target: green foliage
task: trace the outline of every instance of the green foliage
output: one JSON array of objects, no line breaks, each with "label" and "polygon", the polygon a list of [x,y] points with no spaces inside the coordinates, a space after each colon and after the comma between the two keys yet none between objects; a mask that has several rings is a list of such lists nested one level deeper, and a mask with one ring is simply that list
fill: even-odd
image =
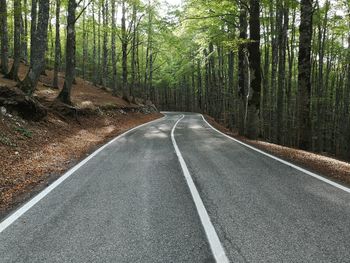
[{"label": "green foliage", "polygon": [[32,138],[33,134],[32,131],[29,130],[25,128],[21,127],[16,127],[16,131],[20,133],[22,135],[28,138]]}]

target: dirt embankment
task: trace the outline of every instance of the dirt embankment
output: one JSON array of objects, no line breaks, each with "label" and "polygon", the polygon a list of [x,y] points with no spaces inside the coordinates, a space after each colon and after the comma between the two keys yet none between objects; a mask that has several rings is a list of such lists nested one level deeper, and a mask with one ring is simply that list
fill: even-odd
[{"label": "dirt embankment", "polygon": [[256,140],[250,140],[241,136],[239,136],[223,126],[219,124],[212,118],[208,116],[205,116],[207,121],[217,129],[226,134],[237,139],[268,153],[272,154],[285,160],[300,166],[330,179],[338,182],[345,185],[350,186],[350,163],[339,160],[326,156],[314,153],[292,148],[282,146],[262,141]]},{"label": "dirt embankment", "polygon": [[[46,71],[47,76],[42,76],[37,91],[34,96],[47,111],[47,116],[38,121],[25,118],[18,112],[12,110],[10,106],[2,105],[0,109],[0,218],[4,216],[12,209],[32,196],[99,146],[116,136],[135,126],[162,117],[160,113],[154,111],[151,105],[131,104],[116,96],[112,96],[110,92],[102,87],[97,87],[87,81],[77,78],[77,83],[73,89],[72,99],[74,104],[73,108],[63,106],[54,100],[60,90],[50,88],[52,77],[52,71]],[[15,83],[3,78],[0,74],[0,86],[14,87]],[[24,76],[26,68],[22,64],[20,76]],[[64,82],[60,74],[59,82],[61,88]]]}]

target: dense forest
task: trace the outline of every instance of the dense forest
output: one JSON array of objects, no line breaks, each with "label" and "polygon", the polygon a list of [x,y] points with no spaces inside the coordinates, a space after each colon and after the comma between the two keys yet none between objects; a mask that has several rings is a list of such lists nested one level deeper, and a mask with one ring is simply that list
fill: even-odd
[{"label": "dense forest", "polygon": [[[65,72],[65,81],[57,99],[71,105],[70,97],[76,75],[89,80],[95,84],[109,87],[115,95],[121,96],[131,102],[140,97],[153,101],[160,109],[199,112],[208,114],[238,133],[253,139],[258,138],[278,144],[334,155],[343,159],[350,160],[350,0],[210,0],[185,0],[179,6],[155,0],[0,0],[1,71],[6,77],[17,81],[19,88],[29,95],[33,95],[40,76],[46,68],[53,69],[56,74],[51,87],[58,88],[57,76],[59,71]],[[20,62],[29,65],[29,70],[24,79],[17,78]]]}]

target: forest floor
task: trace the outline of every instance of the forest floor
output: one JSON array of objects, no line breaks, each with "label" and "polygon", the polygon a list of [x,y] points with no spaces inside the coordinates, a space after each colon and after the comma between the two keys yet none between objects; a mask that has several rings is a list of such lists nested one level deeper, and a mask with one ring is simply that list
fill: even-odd
[{"label": "forest floor", "polygon": [[[86,156],[107,141],[133,127],[160,117],[160,113],[141,110],[142,105],[130,104],[100,87],[96,87],[87,81],[77,78],[77,84],[73,87],[72,102],[81,109],[87,109],[84,114],[76,116],[65,116],[58,111],[49,108],[47,117],[37,122],[25,120],[1,107],[0,116],[0,218],[4,217],[12,210],[29,198],[37,193]],[[44,104],[54,100],[60,90],[49,88],[52,81],[53,71],[46,71],[47,76],[41,76],[35,97]],[[14,86],[15,82],[5,79],[0,74],[0,85]],[[26,69],[22,64],[20,77],[24,76]],[[59,75],[60,88],[63,84],[63,77]]]},{"label": "forest floor", "polygon": [[350,163],[335,159],[331,157],[318,154],[310,152],[274,144],[259,140],[250,140],[231,131],[215,121],[214,119],[209,116],[205,116],[206,120],[214,127],[222,132],[247,144],[278,157],[282,159],[290,162],[315,173],[319,174],[332,180],[344,185],[350,186]]}]

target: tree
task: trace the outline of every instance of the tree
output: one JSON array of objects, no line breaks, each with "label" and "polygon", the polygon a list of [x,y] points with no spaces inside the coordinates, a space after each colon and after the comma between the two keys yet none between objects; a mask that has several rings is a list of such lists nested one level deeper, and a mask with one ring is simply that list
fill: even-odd
[{"label": "tree", "polygon": [[56,15],[55,34],[55,52],[54,71],[53,86],[54,88],[58,88],[58,72],[60,68],[61,56],[61,51],[60,32],[60,12],[61,0],[56,0]]},{"label": "tree", "polygon": [[299,40],[298,77],[298,99],[299,103],[298,116],[298,129],[299,147],[302,149],[310,149],[311,145],[311,121],[310,117],[311,101],[311,50],[312,32],[313,26],[312,22],[313,10],[313,0],[302,0],[300,8],[301,8],[300,34]]},{"label": "tree", "polygon": [[250,15],[249,21],[250,35],[250,43],[248,44],[249,58],[250,84],[250,89],[248,98],[247,129],[247,136],[253,139],[257,138],[259,134],[260,103],[261,83],[261,71],[260,66],[261,62],[260,45],[260,0],[250,0],[250,9],[249,7]]},{"label": "tree", "polygon": [[0,0],[0,18],[1,38],[1,73],[6,74],[8,73],[8,41],[7,22],[7,7],[6,0]]},{"label": "tree", "polygon": [[122,56],[122,94],[124,99],[129,100],[128,87],[128,69],[127,65],[128,49],[128,41],[129,43],[128,36],[129,38],[128,33],[126,27],[126,1],[124,0],[122,2],[122,8],[121,29],[121,36]]},{"label": "tree", "polygon": [[10,71],[7,75],[7,77],[16,81],[18,81],[19,80],[18,75],[21,57],[21,5],[21,0],[14,0],[14,42],[13,40],[14,45],[13,50],[14,50],[14,54],[12,66]]},{"label": "tree", "polygon": [[59,94],[57,99],[65,103],[70,105],[72,104],[71,99],[71,90],[75,76],[76,56],[75,58],[76,48],[76,35],[75,31],[76,13],[77,4],[75,0],[69,0],[68,3],[67,27],[66,52],[66,60],[65,81],[62,89]]},{"label": "tree", "polygon": [[112,69],[112,86],[113,94],[116,95],[117,89],[117,70],[116,51],[116,20],[115,16],[116,14],[115,10],[116,8],[116,4],[115,0],[111,0],[111,16],[112,24],[111,43],[111,49]]},{"label": "tree", "polygon": [[[49,1],[45,0],[39,0],[39,6],[38,21],[34,24],[36,24],[36,28],[34,30],[33,26],[36,16],[36,5],[33,6],[32,13],[32,21],[31,44],[31,60],[29,70],[26,76],[23,81],[19,82],[18,86],[25,92],[31,96],[34,92],[40,75],[44,69],[45,65],[45,53],[47,46],[47,33],[48,29],[49,9]],[[32,1],[35,2],[35,0]]]}]

